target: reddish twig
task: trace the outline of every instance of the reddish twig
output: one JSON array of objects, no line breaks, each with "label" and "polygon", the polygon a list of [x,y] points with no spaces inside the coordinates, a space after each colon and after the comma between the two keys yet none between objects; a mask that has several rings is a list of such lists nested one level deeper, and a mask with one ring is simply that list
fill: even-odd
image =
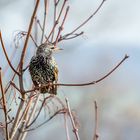
[{"label": "reddish twig", "polygon": [[[53,20],[54,24],[55,26],[56,16],[57,10],[57,6],[58,2],[57,4],[58,1],[54,0],[54,15],[53,17],[54,19],[53,18],[54,22]],[[51,42],[53,42],[54,34],[55,32],[55,28],[54,30],[51,37]]]},{"label": "reddish twig", "polygon": [[36,14],[37,10],[40,0],[36,0],[36,4],[33,12],[29,26],[27,34],[24,45],[21,56],[20,63],[20,72],[22,71],[23,63],[23,59],[24,61],[25,54],[27,47],[28,42],[31,32],[34,20],[34,18]]},{"label": "reddish twig", "polygon": [[[17,49],[15,46],[14,50],[13,50],[11,55],[10,58],[9,57],[11,64],[13,60],[16,55],[15,56]],[[3,70],[2,76],[3,75],[5,75],[6,74],[9,67],[9,64],[7,64]],[[17,71],[17,70],[16,69],[16,71]]]},{"label": "reddish twig", "polygon": [[5,119],[4,117],[5,121],[5,130],[6,140],[9,140],[9,136],[8,125],[8,119],[7,112],[6,99],[5,94],[3,88],[2,78],[1,71],[1,66],[0,68],[0,85],[1,89],[2,99],[3,107],[4,115]]},{"label": "reddish twig", "polygon": [[[4,92],[7,93],[7,92],[11,85],[11,83],[14,79],[16,75],[16,73],[14,73],[10,81],[7,85]],[[16,69],[16,71],[18,71],[19,65],[18,66]]]},{"label": "reddish twig", "polygon": [[[58,17],[55,22],[53,26],[51,31],[50,32],[48,36],[48,39],[44,42],[48,42],[49,40],[49,39],[53,33],[57,25],[58,24],[63,11],[66,4],[67,0],[64,0],[59,14]],[[59,2],[57,2],[56,7],[58,3]]]},{"label": "reddish twig", "polygon": [[85,83],[79,84],[70,84],[56,83],[53,84],[53,83],[46,84],[39,87],[36,87],[33,89],[25,91],[25,93],[31,92],[36,90],[40,90],[38,89],[48,86],[56,85],[59,86],[84,86],[93,85],[100,82],[106,78],[114,72],[127,58],[129,58],[128,54],[127,56],[126,54],[125,56],[115,67],[104,76],[99,79],[95,81]]},{"label": "reddish twig", "polygon": [[20,74],[15,70],[15,69],[11,63],[8,56],[6,51],[5,48],[2,37],[1,30],[0,32],[0,39],[2,47],[4,53],[8,63],[12,70],[18,75]]},{"label": "reddish twig", "polygon": [[68,6],[65,13],[63,20],[60,27],[59,26],[59,30],[54,44],[56,46],[58,42],[58,40],[62,31],[64,27],[63,26],[65,22],[69,9],[69,6]]},{"label": "reddish twig", "polygon": [[90,20],[94,17],[101,8],[104,3],[106,0],[102,0],[101,4],[100,4],[96,10],[91,14],[93,15],[91,15],[83,22],[77,27],[72,31],[71,32],[66,34],[67,35],[64,35],[65,38],[73,34],[74,33],[82,27]]},{"label": "reddish twig", "polygon": [[21,92],[19,88],[18,88],[16,84],[11,81],[10,83],[20,94]]},{"label": "reddish twig", "polygon": [[25,96],[24,92],[23,77],[23,70],[22,72],[23,68],[23,64],[26,51],[28,42],[31,32],[34,20],[34,18],[36,14],[37,10],[40,0],[36,0],[36,4],[33,12],[29,26],[27,35],[25,41],[21,56],[20,61],[19,65],[20,63],[19,70],[20,74],[19,79],[19,84],[22,97],[23,101],[22,99],[19,105],[18,110],[19,111],[17,111],[15,120],[11,129],[10,138],[10,139],[14,139],[13,138],[17,131],[19,125],[18,124],[22,110],[23,107],[25,102],[24,103]]},{"label": "reddish twig", "polygon": [[69,115],[72,125],[74,134],[75,134],[77,140],[81,140],[80,139],[78,132],[78,129],[75,124],[73,116],[71,110],[69,102],[67,98],[65,98],[65,99],[67,106]]},{"label": "reddish twig", "polygon": [[43,24],[42,33],[40,45],[41,44],[43,43],[44,34],[46,23],[47,14],[48,6],[48,0],[44,0],[44,15]]}]

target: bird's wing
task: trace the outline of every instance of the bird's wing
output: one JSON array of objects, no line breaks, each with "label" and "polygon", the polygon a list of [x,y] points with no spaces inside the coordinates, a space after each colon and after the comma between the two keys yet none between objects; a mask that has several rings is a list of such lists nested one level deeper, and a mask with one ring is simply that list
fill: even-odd
[{"label": "bird's wing", "polygon": [[54,74],[55,80],[57,83],[58,79],[58,66],[54,58],[52,58],[52,63],[54,70]]}]

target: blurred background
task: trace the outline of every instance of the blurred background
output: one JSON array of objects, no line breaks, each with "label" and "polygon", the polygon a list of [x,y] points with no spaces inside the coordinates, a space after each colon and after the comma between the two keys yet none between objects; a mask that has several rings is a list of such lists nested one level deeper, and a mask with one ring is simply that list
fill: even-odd
[{"label": "blurred background", "polygon": [[[138,0],[106,0],[103,6],[93,19],[82,28],[79,30],[85,32],[85,34],[78,38],[71,40],[62,42],[58,45],[65,50],[54,54],[59,67],[59,81],[63,83],[81,83],[99,79],[112,69],[127,53],[130,56],[114,73],[98,84],[85,87],[59,87],[59,97],[63,97],[67,96],[71,105],[71,108],[75,110],[80,123],[79,133],[82,140],[91,140],[93,137],[94,125],[94,100],[96,100],[98,104],[99,118],[99,139],[104,140],[140,140],[140,112],[139,108],[140,104],[140,87],[139,83],[140,79],[140,71],[139,73],[140,65],[140,7],[139,9],[140,1]],[[13,43],[14,33],[19,30],[27,30],[28,25],[31,17],[34,5],[34,0],[0,0],[0,30],[2,31],[3,37],[9,56],[12,55],[14,48]],[[73,29],[89,16],[90,16],[101,2],[101,0],[77,0],[69,0],[70,10],[63,33],[67,33]],[[27,139],[38,139],[42,140],[46,139],[59,139],[66,140],[63,117],[57,117],[37,130],[29,133]],[[7,64],[2,51],[0,47],[0,65],[3,69]],[[21,49],[19,47],[12,62],[16,66],[19,59]],[[28,49],[26,60],[28,62],[35,52],[31,49]],[[38,13],[38,17],[42,18],[41,15],[43,12],[43,3],[41,3]],[[8,69],[4,80],[8,80],[11,75],[10,69]],[[34,47],[31,43],[30,47]],[[52,7],[50,6],[50,12]]]}]

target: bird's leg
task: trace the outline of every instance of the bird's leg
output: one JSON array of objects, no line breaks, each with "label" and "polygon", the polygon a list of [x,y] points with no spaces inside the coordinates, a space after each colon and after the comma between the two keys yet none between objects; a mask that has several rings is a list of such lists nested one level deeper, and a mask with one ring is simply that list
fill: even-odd
[{"label": "bird's leg", "polygon": [[51,81],[49,79],[48,81],[48,92],[49,94],[52,88],[51,85]]}]

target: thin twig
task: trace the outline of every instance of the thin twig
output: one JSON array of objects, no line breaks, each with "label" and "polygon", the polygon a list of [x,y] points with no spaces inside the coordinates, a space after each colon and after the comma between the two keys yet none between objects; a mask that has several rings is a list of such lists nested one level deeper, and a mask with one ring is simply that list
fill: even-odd
[{"label": "thin twig", "polygon": [[41,40],[40,44],[44,43],[43,42],[44,34],[46,23],[46,19],[47,15],[48,11],[47,13],[48,9],[48,0],[44,0],[44,13],[43,26]]},{"label": "thin twig", "polygon": [[[31,106],[33,102],[33,100],[35,96],[33,96],[33,97],[29,99],[28,105],[29,107],[28,106],[28,111],[25,111],[25,115],[24,120],[27,120],[23,122],[22,123],[22,127],[20,128],[20,132],[22,132],[25,128],[27,124],[28,126],[28,124],[32,119],[36,110],[37,105],[39,100],[39,95],[37,95],[36,101],[35,101],[32,109]],[[27,132],[23,132],[25,133],[19,133],[18,140],[24,140],[25,136],[26,138]],[[30,109],[31,111],[30,116],[29,113]]]},{"label": "thin twig", "polygon": [[[39,19],[36,19],[37,26],[38,24],[39,26],[39,27],[43,33],[43,27],[42,27]],[[44,36],[47,41],[48,39],[48,38],[44,33]],[[48,41],[48,42],[49,42],[50,41]]]},{"label": "thin twig", "polygon": [[66,4],[67,0],[64,0],[59,14],[58,17],[55,22],[52,28],[52,31],[51,29],[49,36],[48,34],[48,39],[44,42],[48,42],[49,39],[53,33],[57,25],[58,24],[63,11]]},{"label": "thin twig", "polygon": [[20,93],[21,93],[20,89],[16,86],[16,84],[11,81],[10,84]]},{"label": "thin twig", "polygon": [[46,97],[43,101],[41,106],[37,114],[33,120],[31,121],[33,122],[27,123],[29,124],[25,127],[28,128],[37,120],[37,119],[45,103],[47,99],[49,99],[53,97],[51,94],[50,96]]},{"label": "thin twig", "polygon": [[94,133],[93,140],[98,140],[99,137],[98,132],[98,108],[97,103],[98,102],[94,101],[95,115],[95,126]]},{"label": "thin twig", "polygon": [[66,40],[68,40],[76,38],[84,34],[83,30],[82,32],[69,35],[71,37],[65,36],[67,35],[61,36],[59,37],[58,42]]},{"label": "thin twig", "polygon": [[[9,59],[11,63],[12,63],[12,62],[16,55],[15,55],[17,51],[17,48],[15,46],[14,50],[13,50],[11,55]],[[9,67],[9,64],[7,64],[3,70],[2,76],[3,75],[5,75],[6,74]],[[17,70],[16,69],[16,71],[17,71]]]},{"label": "thin twig", "polygon": [[61,109],[56,112],[48,119],[44,121],[44,122],[37,126],[33,128],[29,129],[26,129],[22,132],[28,131],[32,131],[42,126],[51,120],[57,115],[59,114],[63,114],[66,113],[67,110],[64,108],[65,109]]},{"label": "thin twig", "polygon": [[[54,22],[53,20],[54,24],[53,22],[54,26],[55,24],[57,11],[57,2],[58,1],[54,0],[54,13],[53,18]],[[55,28],[54,30],[51,37],[51,42],[53,42],[54,35],[55,31]]]},{"label": "thin twig", "polygon": [[12,70],[18,75],[20,74],[15,70],[15,69],[11,63],[8,56],[3,42],[1,30],[0,33],[0,39],[2,47],[4,53],[8,63]]},{"label": "thin twig", "polygon": [[3,107],[4,114],[5,120],[5,128],[6,140],[9,140],[9,136],[8,125],[8,120],[6,119],[8,119],[7,115],[8,111],[7,113],[6,99],[5,94],[3,89],[3,85],[2,81],[3,83],[2,79],[1,70],[1,66],[0,68],[0,84],[2,97]]},{"label": "thin twig", "polygon": [[[16,73],[14,73],[10,81],[7,85],[4,91],[6,94],[11,85],[11,83],[14,79],[16,75]],[[16,71],[18,71],[19,65],[18,65],[16,69]]]},{"label": "thin twig", "polygon": [[[26,122],[26,126],[30,123],[34,116],[38,103],[40,96],[41,95],[37,95],[37,98],[33,106],[31,114],[28,119],[27,124]],[[23,140],[24,140],[25,136],[27,135],[27,132],[23,133],[23,134],[20,140],[24,139]]]},{"label": "thin twig", "polygon": [[67,120],[67,114],[68,116],[67,112],[65,113],[64,114],[64,123],[66,134],[66,136],[67,140],[70,140],[69,132]]},{"label": "thin twig", "polygon": [[[14,42],[16,47],[17,47],[17,43],[18,45],[20,39],[21,39],[27,35],[27,32],[25,31],[20,31],[15,35]],[[32,35],[31,33],[30,36],[30,37],[33,42],[37,48],[37,46],[38,46],[33,36]]]},{"label": "thin twig", "polygon": [[67,98],[65,98],[68,110],[69,116],[72,124],[74,135],[75,133],[76,139],[76,140],[80,140],[80,138],[78,132],[78,128],[76,128],[76,127],[73,116],[71,110],[69,102]]},{"label": "thin twig", "polygon": [[56,85],[59,86],[84,86],[93,85],[100,82],[106,78],[114,72],[127,58],[129,58],[128,54],[127,56],[126,54],[125,57],[111,70],[104,76],[95,81],[89,82],[78,84],[72,84],[58,83],[53,83],[55,84],[52,83],[46,84],[39,87],[36,87],[33,89],[25,91],[25,93],[31,92],[36,90],[40,90],[38,89],[48,86]]},{"label": "thin twig", "polygon": [[65,22],[69,9],[69,5],[66,9],[66,11],[62,22],[60,28],[59,26],[59,30],[54,44],[56,46],[58,42],[58,40],[62,31],[64,27],[63,26]]},{"label": "thin twig", "polygon": [[101,8],[104,3],[106,0],[102,0],[101,4],[100,4],[96,10],[91,14],[93,15],[91,15],[83,22],[77,27],[75,29],[69,33],[68,33],[65,35],[63,36],[67,37],[74,33],[82,27],[90,20],[94,17]]}]

